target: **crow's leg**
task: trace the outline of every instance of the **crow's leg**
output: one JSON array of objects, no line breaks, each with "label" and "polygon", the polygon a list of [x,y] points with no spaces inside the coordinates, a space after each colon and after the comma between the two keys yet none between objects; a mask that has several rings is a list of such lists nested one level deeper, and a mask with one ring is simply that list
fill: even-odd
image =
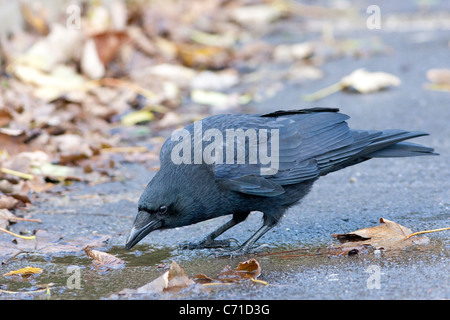
[{"label": "crow's leg", "polygon": [[255,242],[264,235],[264,234],[275,226],[281,218],[282,214],[285,210],[279,210],[279,211],[268,213],[264,213],[263,219],[263,223],[262,227],[255,232],[248,240],[236,249],[228,250],[224,250],[217,255],[220,256],[228,256],[232,257],[241,255],[255,251],[257,251],[261,248],[268,245],[264,244],[254,247]]},{"label": "crow's leg", "polygon": [[232,238],[221,240],[214,240],[216,238],[229,229],[241,222],[244,221],[248,214],[246,215],[233,215],[232,219],[223,225],[206,236],[203,240],[198,243],[188,243],[181,246],[182,249],[192,249],[215,248],[219,248],[230,247],[232,242],[237,243],[239,242]]},{"label": "crow's leg", "polygon": [[275,225],[263,225],[260,229],[253,234],[246,242],[237,248],[232,250],[225,250],[222,252],[218,253],[218,256],[231,256],[229,257],[237,256],[252,252],[252,251],[257,250],[262,247],[266,246],[268,245],[262,245],[255,247],[254,246],[255,242],[274,226]]}]

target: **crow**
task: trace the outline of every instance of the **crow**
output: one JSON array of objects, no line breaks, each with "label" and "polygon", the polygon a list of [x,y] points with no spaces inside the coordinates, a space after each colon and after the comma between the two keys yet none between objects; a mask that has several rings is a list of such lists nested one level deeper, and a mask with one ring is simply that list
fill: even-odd
[{"label": "crow", "polygon": [[[196,122],[174,133],[162,146],[160,154],[160,169],[149,183],[138,201],[138,212],[126,242],[126,250],[130,249],[152,231],[185,226],[221,216],[232,215],[231,219],[197,243],[189,243],[183,246],[188,249],[221,248],[225,255],[237,255],[254,251],[256,241],[279,222],[284,212],[307,195],[315,181],[321,176],[373,158],[437,155],[432,148],[401,141],[429,134],[424,132],[397,130],[350,130],[347,123],[348,116],[339,112],[338,108],[311,108],[307,109],[280,111],[264,114],[237,114],[215,115]],[[218,236],[247,218],[251,211],[263,212],[263,225],[246,242],[239,246],[230,247],[234,239],[216,240]]]}]

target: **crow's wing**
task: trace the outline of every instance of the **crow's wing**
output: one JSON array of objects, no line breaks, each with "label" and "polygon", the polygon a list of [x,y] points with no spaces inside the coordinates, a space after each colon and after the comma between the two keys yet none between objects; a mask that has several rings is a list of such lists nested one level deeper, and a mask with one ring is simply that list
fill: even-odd
[{"label": "crow's wing", "polygon": [[[225,183],[230,189],[244,193],[265,196],[274,196],[282,193],[282,186],[299,183],[306,180],[317,178],[320,174],[320,167],[316,158],[321,155],[329,153],[334,150],[343,148],[354,142],[354,135],[349,129],[345,121],[350,117],[339,113],[335,109],[315,109],[311,110],[281,111],[257,117],[253,116],[239,119],[239,126],[245,129],[254,128],[258,130],[263,129],[279,129],[278,168],[277,174],[269,175],[262,174],[261,169],[268,166],[259,162],[255,164],[248,164],[249,153],[246,152],[246,164],[214,164],[214,170],[215,176],[220,179],[232,181]],[[346,150],[347,154],[360,151],[357,147]],[[232,127],[230,120],[226,126]],[[273,146],[269,143],[268,150]]]}]

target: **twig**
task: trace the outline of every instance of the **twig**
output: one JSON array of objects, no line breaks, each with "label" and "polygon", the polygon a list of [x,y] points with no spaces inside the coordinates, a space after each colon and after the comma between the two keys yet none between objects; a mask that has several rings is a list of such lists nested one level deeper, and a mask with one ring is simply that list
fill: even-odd
[{"label": "twig", "polygon": [[257,283],[263,284],[264,285],[268,285],[268,282],[262,280],[254,279],[256,278],[251,278],[251,281]]},{"label": "twig", "polygon": [[336,83],[323,89],[317,91],[311,94],[307,94],[302,97],[304,101],[313,102],[321,99],[332,94],[342,90],[343,86],[340,81]]},{"label": "twig", "polygon": [[406,239],[407,239],[413,236],[426,233],[438,232],[441,231],[450,230],[450,227],[445,227],[447,228],[442,228],[430,230],[420,231],[413,233],[407,236]]},{"label": "twig", "polygon": [[156,94],[134,83],[120,79],[112,78],[104,78],[97,80],[93,80],[93,82],[98,84],[101,85],[108,86],[121,87],[126,88],[139,94],[145,97],[150,100],[155,98]]},{"label": "twig", "polygon": [[300,249],[296,249],[290,250],[280,251],[268,253],[261,253],[256,255],[259,256],[263,256],[278,255],[283,254],[296,252],[301,251],[307,251],[311,249],[303,248],[298,248]]},{"label": "twig", "polygon": [[35,222],[42,223],[41,219],[33,219],[27,218],[13,217],[9,217],[6,219],[16,221],[22,221]]},{"label": "twig", "polygon": [[1,172],[12,175],[19,177],[24,179],[31,180],[35,177],[34,176],[30,174],[28,174],[21,172],[15,170],[9,169],[2,167],[0,170]]},{"label": "twig", "polygon": [[0,231],[2,231],[9,234],[14,236],[20,238],[27,240],[32,240],[36,238],[36,236],[22,236],[14,233],[5,229],[1,228],[0,227]]},{"label": "twig", "polygon": [[216,282],[212,282],[210,283],[205,283],[201,285],[204,286],[208,286],[223,285],[231,285],[232,283]]},{"label": "twig", "polygon": [[148,151],[149,150],[145,147],[111,147],[109,148],[105,148],[101,149],[101,152],[110,153],[127,153],[138,152],[143,153]]}]

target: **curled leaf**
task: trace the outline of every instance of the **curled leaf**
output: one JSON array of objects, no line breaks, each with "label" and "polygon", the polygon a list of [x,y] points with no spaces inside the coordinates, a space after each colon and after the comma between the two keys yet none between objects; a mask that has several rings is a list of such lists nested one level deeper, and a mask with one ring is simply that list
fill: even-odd
[{"label": "curled leaf", "polygon": [[167,291],[177,291],[195,283],[190,279],[188,278],[185,272],[177,263],[173,261],[170,266],[169,272],[168,270],[162,275],[149,283],[135,290],[129,290],[125,293],[147,293],[151,292],[155,293],[159,293]]},{"label": "curled leaf", "polygon": [[341,82],[342,87],[347,88],[351,87],[360,93],[368,93],[377,91],[381,90],[390,86],[398,86],[401,82],[399,78],[391,74],[383,72],[369,72],[364,69],[357,69],[349,75],[341,79],[340,84]]},{"label": "curled leaf", "polygon": [[93,259],[94,259],[94,264],[97,266],[111,268],[115,269],[119,268],[124,267],[124,266],[126,262],[123,260],[119,258],[108,253],[96,250],[91,249],[89,246],[86,246],[84,250],[87,255]]},{"label": "curled leaf", "polygon": [[256,279],[260,275],[261,271],[259,264],[256,259],[251,259],[244,262],[240,262],[237,268],[233,270],[228,266],[225,267],[218,276],[218,279],[223,282],[232,282],[239,281],[247,279]]},{"label": "curled leaf", "polygon": [[16,270],[14,270],[4,274],[3,276],[20,276],[23,278],[27,278],[31,276],[31,275],[38,274],[42,273],[44,271],[40,268],[32,267],[27,267]]},{"label": "curled leaf", "polygon": [[222,270],[217,277],[217,281],[203,274],[200,274],[192,278],[196,283],[205,284],[212,284],[229,283],[236,282],[244,280],[255,280],[261,273],[261,269],[259,264],[256,259],[252,259],[242,262],[240,262],[236,269],[232,269],[229,265],[222,269]]}]

